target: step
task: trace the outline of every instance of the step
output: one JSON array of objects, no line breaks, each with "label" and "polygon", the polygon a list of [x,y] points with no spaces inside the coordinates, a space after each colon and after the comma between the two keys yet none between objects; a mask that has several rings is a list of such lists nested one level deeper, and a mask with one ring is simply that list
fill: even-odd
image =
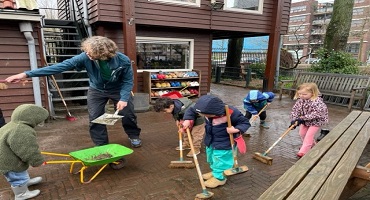
[{"label": "step", "polygon": [[80,40],[71,40],[59,39],[61,40],[57,39],[59,40],[46,39],[44,40],[46,43],[51,42],[49,43],[58,42],[76,42],[80,43],[82,41]]},{"label": "step", "polygon": [[76,82],[85,81],[89,81],[89,78],[83,78],[79,79],[64,79],[56,80],[56,82]]},{"label": "step", "polygon": [[86,70],[83,70],[79,71],[67,71],[61,72],[64,74],[77,73],[87,73],[87,71]]},{"label": "step", "polygon": [[72,57],[76,55],[74,55],[46,55],[46,57]]},{"label": "step", "polygon": [[75,29],[78,27],[71,25],[73,26],[69,26],[65,25],[66,26],[62,25],[45,25],[41,28],[56,28],[71,29]]},{"label": "step", "polygon": [[[83,90],[87,90],[89,89],[88,85],[87,87],[79,87],[65,88],[59,88],[60,91],[76,91]],[[57,90],[58,89],[54,89],[50,88],[49,90],[53,92],[56,92]]]},{"label": "step", "polygon": [[73,49],[80,50],[80,47],[55,47],[51,46],[50,48],[49,46],[46,48],[51,49]]},{"label": "step", "polygon": [[[87,107],[88,109],[87,105],[75,106],[68,106],[68,103],[67,106],[69,111],[78,110],[86,110],[87,112]],[[63,105],[59,105],[56,107],[54,107],[54,111],[58,112],[62,111],[66,111],[66,109]],[[72,114],[73,116],[73,113]]]},{"label": "step", "polygon": [[[76,96],[72,97],[64,97],[64,100],[67,101],[78,100],[82,100],[87,99],[87,96]],[[54,102],[58,101],[62,101],[62,99],[58,97],[56,98],[52,98],[53,103]]]},{"label": "step", "polygon": [[70,25],[74,25],[75,22],[71,20],[67,20],[51,19],[44,19],[45,25],[56,25],[63,26]]},{"label": "step", "polygon": [[55,36],[70,35],[79,35],[79,34],[75,32],[76,33],[61,32],[44,31],[43,30],[44,34],[44,37],[51,36]]}]

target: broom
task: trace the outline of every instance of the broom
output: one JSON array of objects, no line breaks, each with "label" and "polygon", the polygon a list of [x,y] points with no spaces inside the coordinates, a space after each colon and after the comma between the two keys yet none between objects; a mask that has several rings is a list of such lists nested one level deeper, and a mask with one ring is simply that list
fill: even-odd
[{"label": "broom", "polygon": [[255,121],[264,110],[266,110],[266,109],[269,104],[266,104],[258,113],[258,114],[253,116],[250,120],[249,123],[250,121],[251,126],[255,126]]},{"label": "broom", "polygon": [[197,156],[195,153],[195,151],[189,128],[187,128],[186,131],[189,139],[189,143],[191,148],[191,150],[193,153],[193,157],[195,164],[198,176],[202,189],[202,193],[200,193],[196,194],[195,200],[206,199],[210,199],[213,197],[214,193],[207,191],[202,175],[199,164],[197,157]]},{"label": "broom", "polygon": [[[195,166],[193,162],[191,161],[187,161],[183,159],[183,155],[182,138],[182,134],[181,129],[179,126],[178,132],[179,142],[180,152],[180,156],[178,161],[171,161],[171,162],[168,167],[171,168],[194,168]],[[194,152],[193,149],[192,151]]]},{"label": "broom", "polygon": [[55,79],[54,75],[51,75],[52,80],[54,85],[58,92],[59,96],[60,96],[63,103],[65,107],[67,112],[66,119],[69,121],[73,121],[78,120],[73,116],[72,116],[70,112],[64,99],[59,87]]},{"label": "broom", "polygon": [[[231,146],[232,148],[233,157],[234,161],[234,165],[233,168],[225,170],[224,169],[224,174],[227,176],[229,176],[241,173],[248,171],[248,167],[244,165],[245,166],[240,166],[238,165],[237,154],[236,150],[234,148],[234,139],[232,134],[229,134]],[[226,116],[227,118],[228,127],[230,127],[232,126],[230,116],[229,109],[228,105],[225,105]]]},{"label": "broom", "polygon": [[267,156],[267,155],[272,148],[286,135],[288,134],[290,130],[291,130],[296,126],[298,125],[298,122],[295,122],[295,124],[291,125],[278,139],[273,145],[262,154],[257,152],[255,152],[254,156],[253,154],[253,158],[263,163],[268,165],[272,165],[272,158]]}]

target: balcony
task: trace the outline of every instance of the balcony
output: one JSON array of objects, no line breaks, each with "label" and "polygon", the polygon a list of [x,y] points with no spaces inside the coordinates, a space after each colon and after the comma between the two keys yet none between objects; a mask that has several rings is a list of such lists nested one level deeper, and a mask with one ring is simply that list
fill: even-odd
[{"label": "balcony", "polygon": [[322,9],[317,9],[314,13],[314,15],[319,15],[328,13],[332,13],[333,12],[333,8],[320,8]]},{"label": "balcony", "polygon": [[320,25],[329,24],[330,23],[330,19],[322,19],[318,20],[314,20],[312,21],[312,25]]},{"label": "balcony", "polygon": [[326,33],[326,31],[322,29],[314,29],[311,31],[311,35],[322,35]]}]

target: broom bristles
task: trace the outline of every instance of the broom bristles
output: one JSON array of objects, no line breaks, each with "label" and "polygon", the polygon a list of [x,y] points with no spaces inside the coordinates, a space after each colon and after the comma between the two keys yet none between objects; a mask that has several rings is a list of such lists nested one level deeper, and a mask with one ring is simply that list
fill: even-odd
[{"label": "broom bristles", "polygon": [[253,158],[259,161],[268,165],[272,165],[272,161],[273,159],[271,157],[265,156],[263,154],[256,152],[255,153],[253,156]]},{"label": "broom bristles", "polygon": [[0,83],[0,90],[7,89],[8,89],[8,85],[7,85],[4,83]]},{"label": "broom bristles", "polygon": [[176,163],[172,162],[167,166],[170,168],[189,168],[187,169],[195,168],[195,164],[193,163]]}]

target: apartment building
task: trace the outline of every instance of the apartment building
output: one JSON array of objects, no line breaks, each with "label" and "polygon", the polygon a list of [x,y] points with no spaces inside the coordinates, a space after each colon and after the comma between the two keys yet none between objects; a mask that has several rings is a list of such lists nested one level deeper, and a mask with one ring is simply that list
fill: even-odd
[{"label": "apartment building", "polygon": [[[292,3],[290,13],[290,19],[289,23],[288,34],[283,37],[283,47],[287,49],[295,55],[297,53],[299,57],[309,55],[300,61],[308,60],[310,58],[317,58],[315,51],[323,45],[326,30],[332,16],[334,1],[320,2],[316,0],[304,0]],[[369,58],[370,46],[369,42],[370,38],[369,28],[370,26],[370,0],[355,0],[352,19],[350,35],[349,37],[346,51],[352,54],[356,58],[362,62],[366,62]]]}]

